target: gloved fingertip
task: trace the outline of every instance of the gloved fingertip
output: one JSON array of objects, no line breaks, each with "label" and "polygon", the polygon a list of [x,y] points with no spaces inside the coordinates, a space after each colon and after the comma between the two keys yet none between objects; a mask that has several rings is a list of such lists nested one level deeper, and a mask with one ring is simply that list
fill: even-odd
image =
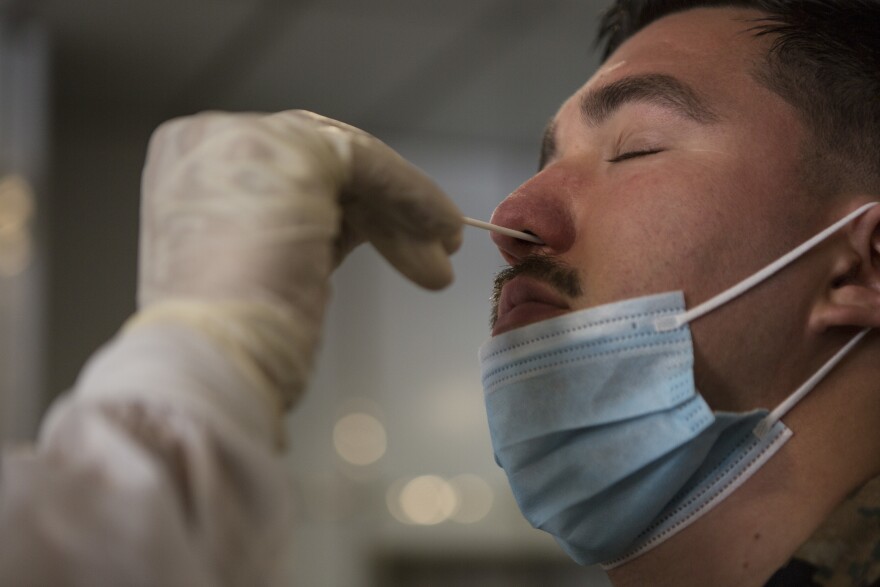
[{"label": "gloved fingertip", "polygon": [[443,256],[442,261],[433,266],[429,272],[424,274],[424,278],[415,282],[419,285],[427,289],[436,291],[446,288],[453,282],[454,276],[452,266],[447,256]]},{"label": "gloved fingertip", "polygon": [[412,247],[407,270],[404,274],[418,285],[430,290],[440,290],[451,284],[453,280],[453,269],[446,250],[441,242],[425,243]]},{"label": "gloved fingertip", "polygon": [[432,290],[438,290],[446,287],[453,282],[453,270],[444,244],[438,241],[413,242],[409,241],[402,243],[398,241],[394,243],[373,243],[385,258],[400,272],[411,281],[424,288]]},{"label": "gloved fingertip", "polygon": [[463,240],[463,232],[460,226],[455,232],[455,233],[443,240],[443,245],[447,254],[453,254],[461,247]]}]

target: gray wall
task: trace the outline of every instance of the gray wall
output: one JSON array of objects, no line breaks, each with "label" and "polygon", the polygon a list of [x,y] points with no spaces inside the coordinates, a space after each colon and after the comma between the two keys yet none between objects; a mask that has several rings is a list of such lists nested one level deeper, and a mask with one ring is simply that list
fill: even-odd
[{"label": "gray wall", "polygon": [[124,105],[68,108],[62,103],[55,110],[53,163],[51,181],[51,205],[48,211],[50,259],[49,284],[48,391],[50,396],[69,388],[87,357],[116,332],[124,320],[134,311],[138,229],[139,183],[149,134],[157,121],[139,109],[127,110]]}]

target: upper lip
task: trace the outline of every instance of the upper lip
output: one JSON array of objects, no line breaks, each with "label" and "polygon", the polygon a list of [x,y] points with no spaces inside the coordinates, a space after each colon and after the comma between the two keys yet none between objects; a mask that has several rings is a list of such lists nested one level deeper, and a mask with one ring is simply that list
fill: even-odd
[{"label": "upper lip", "polygon": [[570,305],[565,296],[549,284],[528,276],[520,275],[510,280],[502,289],[499,301],[497,317],[499,321],[508,313],[516,307],[526,303],[537,303],[569,310]]}]

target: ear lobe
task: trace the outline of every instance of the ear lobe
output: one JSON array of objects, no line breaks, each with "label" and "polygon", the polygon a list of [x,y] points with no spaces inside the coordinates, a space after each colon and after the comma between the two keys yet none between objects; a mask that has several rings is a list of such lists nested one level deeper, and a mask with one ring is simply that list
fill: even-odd
[{"label": "ear lobe", "polygon": [[837,259],[826,294],[812,312],[810,327],[817,332],[822,332],[830,328],[839,327],[880,328],[880,206],[876,206],[855,220],[846,232],[847,244]]},{"label": "ear lobe", "polygon": [[829,296],[815,308],[811,317],[811,326],[814,331],[821,332],[836,327],[880,328],[880,290],[860,284],[851,283],[832,290]]}]

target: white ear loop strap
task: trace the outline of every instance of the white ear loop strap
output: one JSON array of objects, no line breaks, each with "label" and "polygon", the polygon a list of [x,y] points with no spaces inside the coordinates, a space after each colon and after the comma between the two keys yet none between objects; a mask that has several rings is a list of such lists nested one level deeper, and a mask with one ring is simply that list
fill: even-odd
[{"label": "white ear loop strap", "polygon": [[658,332],[662,332],[676,329],[710,312],[740,295],[776,273],[797,259],[822,242],[844,226],[868,210],[880,204],[880,202],[872,202],[862,206],[765,267],[761,270],[712,298],[681,314],[657,318],[654,323],[655,328]]},{"label": "white ear loop strap", "polygon": [[[678,315],[658,318],[654,323],[655,329],[660,332],[676,329],[708,313],[740,295],[776,273],[822,242],[851,221],[880,203],[873,202],[864,205],[847,215],[764,268],[725,291],[689,310]],[[759,439],[767,434],[779,420],[819,383],[864,337],[871,329],[866,327],[849,341],[814,374],[758,423],[753,432]]]},{"label": "white ear loop strap", "polygon": [[775,424],[825,377],[852,349],[871,329],[866,327],[849,341],[815,373],[794,392],[760,421],[754,430],[754,434],[759,438],[763,437]]}]

